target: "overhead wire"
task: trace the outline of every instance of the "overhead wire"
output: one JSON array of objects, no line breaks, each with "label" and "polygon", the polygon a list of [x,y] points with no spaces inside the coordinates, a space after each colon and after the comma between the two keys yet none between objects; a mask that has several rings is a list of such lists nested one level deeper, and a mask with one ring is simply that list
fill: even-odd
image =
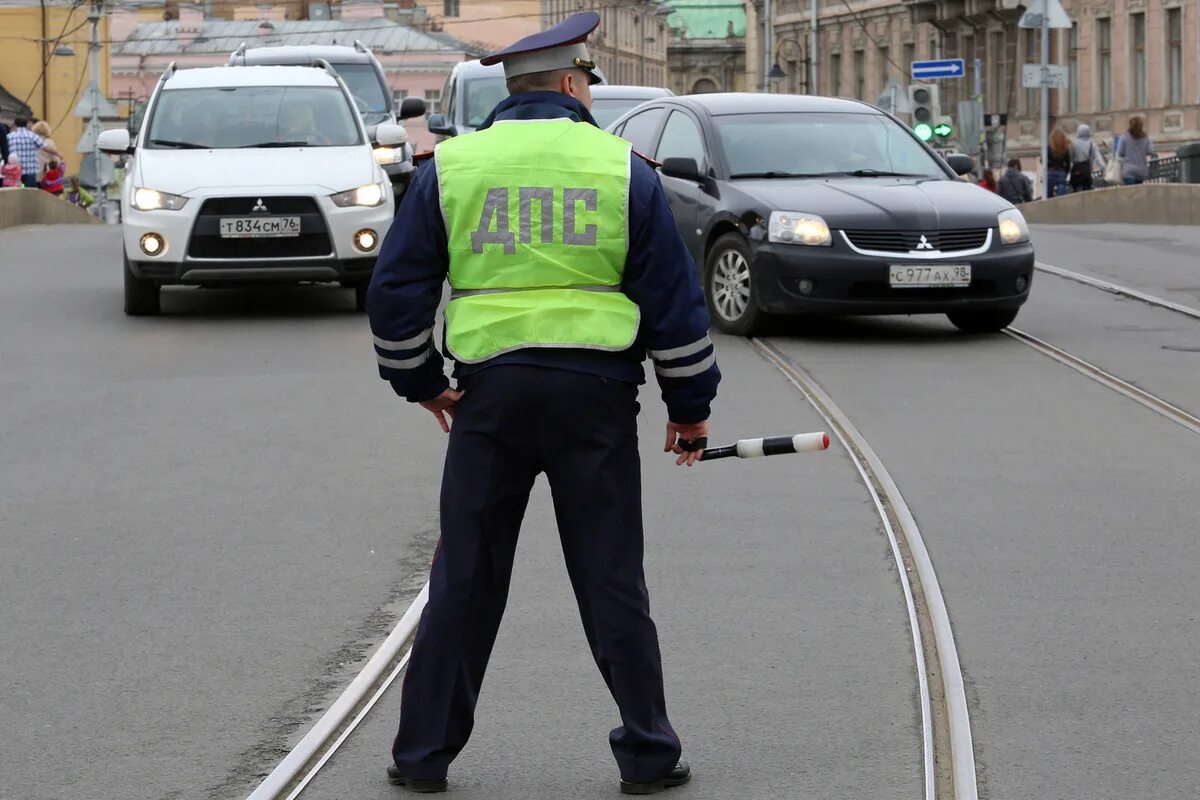
[{"label": "overhead wire", "polygon": [[[86,0],[72,0],[70,7],[58,35],[52,40],[43,40],[39,38],[33,38],[23,37],[18,40],[41,42],[45,48],[40,72],[23,101],[21,105],[28,107],[28,103],[39,86],[44,80],[54,51],[66,36],[73,34],[88,23],[86,19],[74,28],[67,32],[67,28],[75,12],[83,5]],[[19,38],[17,37],[0,37],[1,38]],[[43,109],[43,114],[47,110]]]}]

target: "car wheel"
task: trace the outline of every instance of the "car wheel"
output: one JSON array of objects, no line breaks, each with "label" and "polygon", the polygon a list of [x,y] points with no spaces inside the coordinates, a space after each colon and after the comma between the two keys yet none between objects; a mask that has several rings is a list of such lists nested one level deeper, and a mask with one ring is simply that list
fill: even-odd
[{"label": "car wheel", "polygon": [[1012,323],[1018,313],[1017,309],[984,309],[986,310],[950,312],[947,316],[952,324],[962,331],[968,333],[991,333],[998,332]]},{"label": "car wheel", "polygon": [[131,316],[156,315],[160,313],[160,288],[153,280],[139,279],[133,274],[127,256],[124,256],[124,314]]},{"label": "car wheel", "polygon": [[366,311],[367,296],[369,284],[365,282],[354,284],[355,300],[355,309],[360,312]]},{"label": "car wheel", "polygon": [[705,273],[705,294],[715,324],[721,331],[749,337],[760,330],[767,317],[759,308],[755,299],[750,266],[750,252],[746,241],[738,234],[726,234],[717,239],[708,255]]}]

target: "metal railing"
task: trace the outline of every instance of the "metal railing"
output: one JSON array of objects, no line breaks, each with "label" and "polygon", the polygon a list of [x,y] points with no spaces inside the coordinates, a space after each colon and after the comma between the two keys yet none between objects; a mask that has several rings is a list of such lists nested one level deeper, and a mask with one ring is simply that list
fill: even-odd
[{"label": "metal railing", "polygon": [[[1171,156],[1152,159],[1149,161],[1147,183],[1182,183],[1182,168],[1179,158]],[[1098,185],[1105,185],[1103,170],[1097,170],[1092,173],[1093,181]]]}]

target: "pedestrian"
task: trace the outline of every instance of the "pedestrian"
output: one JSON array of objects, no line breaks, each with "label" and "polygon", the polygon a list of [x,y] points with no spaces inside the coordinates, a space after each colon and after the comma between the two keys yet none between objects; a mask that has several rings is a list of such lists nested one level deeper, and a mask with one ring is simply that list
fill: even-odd
[{"label": "pedestrian", "polygon": [[1071,159],[1070,184],[1072,191],[1087,191],[1093,188],[1093,172],[1097,169],[1103,170],[1106,162],[1092,138],[1090,127],[1085,124],[1080,124],[1077,129],[1076,137],[1071,145]]},{"label": "pedestrian", "polygon": [[[18,116],[14,121],[14,127],[7,136],[10,153],[15,153],[21,166],[23,184],[29,188],[36,188],[40,187],[39,162],[38,151],[44,147],[46,141],[32,131],[28,129],[28,119]],[[61,158],[61,154],[55,148],[47,151],[52,155]]]},{"label": "pedestrian", "polygon": [[1033,197],[1033,189],[1029,178],[1021,170],[1021,163],[1019,159],[1013,158],[1007,162],[1007,169],[1000,179],[998,185],[997,193],[1006,200],[1015,205],[1031,201]]},{"label": "pedestrian", "polygon": [[1067,177],[1071,170],[1071,143],[1065,132],[1059,128],[1055,128],[1050,135],[1048,147],[1047,172],[1050,186],[1049,197],[1055,197],[1067,194]]},{"label": "pedestrian", "polygon": [[9,125],[0,120],[0,166],[7,165],[10,153],[8,143],[8,134],[11,130]]},{"label": "pedestrian", "polygon": [[984,168],[982,177],[976,184],[992,192],[997,192],[997,183],[991,168]]},{"label": "pedestrian", "polygon": [[45,191],[56,196],[62,196],[64,189],[63,190],[64,169],[62,163],[56,159],[52,159],[48,164],[41,181],[41,188]]},{"label": "pedestrian", "polygon": [[88,208],[95,203],[94,198],[80,183],[78,176],[71,176],[69,183],[69,187],[65,198],[71,203],[84,209]]},{"label": "pedestrian", "polygon": [[1117,155],[1121,163],[1121,176],[1125,185],[1137,185],[1145,182],[1149,175],[1149,159],[1151,155],[1156,155],[1151,138],[1145,131],[1143,117],[1135,116],[1129,120],[1128,130],[1120,139]]},{"label": "pedestrian", "polygon": [[[624,793],[650,793],[688,782],[691,774],[665,706],[661,656],[644,576],[640,473],[636,418],[644,352],[649,350],[668,414],[664,452],[674,452],[679,465],[696,463],[707,442],[709,411],[720,378],[696,271],[675,224],[656,170],[623,140],[600,130],[591,114],[591,85],[600,81],[585,44],[601,17],[588,10],[481,59],[484,65],[503,63],[509,94],[473,133],[445,140],[419,169],[381,250],[366,303],[381,372],[398,394],[430,411],[449,435],[440,502],[441,539],[431,569],[429,592],[401,693],[401,715],[387,778],[418,792],[444,792],[448,767],[471,736],[476,701],[507,598],[519,528],[536,475],[545,471],[552,493],[564,556],[591,652],[620,711],[621,725],[609,734]],[[453,358],[457,389],[450,389],[431,335],[445,279],[452,289],[445,311],[444,350]]]},{"label": "pedestrian", "polygon": [[[43,139],[43,147],[38,152],[39,178],[44,177],[51,161],[56,159],[61,162],[66,161],[58,153],[57,145],[51,137],[51,128],[45,120],[40,120],[30,125],[30,130]],[[65,172],[65,162],[63,166]]]},{"label": "pedestrian", "polygon": [[0,171],[2,174],[2,184],[3,188],[13,188],[22,186],[22,175],[20,163],[17,154],[13,153],[8,156],[6,161]]}]

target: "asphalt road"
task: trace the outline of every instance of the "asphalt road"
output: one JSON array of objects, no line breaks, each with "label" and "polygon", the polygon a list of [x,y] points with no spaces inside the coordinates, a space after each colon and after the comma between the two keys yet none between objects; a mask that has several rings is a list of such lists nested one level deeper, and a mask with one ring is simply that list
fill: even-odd
[{"label": "asphalt road", "polygon": [[[433,550],[442,434],[375,377],[366,325],[344,290],[167,294],[163,318],[127,319],[120,312],[119,238],[113,229],[89,227],[0,231],[0,635],[0,672],[10,684],[0,698],[0,798],[231,798],[243,796],[345,684],[418,590]],[[786,325],[773,340],[815,376],[871,442],[912,506],[941,580],[968,685],[981,794],[985,798],[1193,798],[1200,783],[1200,654],[1197,437],[1006,336],[962,337],[943,318],[894,318]],[[697,776],[678,798],[920,797],[921,759],[915,671],[901,588],[872,504],[844,452],[678,469],[657,450],[663,410],[648,386],[642,416],[648,578],[664,651],[669,707]],[[545,487],[540,484],[526,522],[509,609],[483,690],[475,736],[451,773],[457,796],[482,798],[615,796],[616,778],[605,738],[617,715],[588,656],[561,562]],[[1200,412],[1200,322],[1041,273],[1016,325],[1185,407]],[[1199,234],[1187,229],[1090,227],[1036,229],[1038,258],[1200,307]],[[724,378],[713,439],[820,428],[818,417],[787,382],[741,340],[717,340]],[[361,800],[398,796],[381,780],[399,706],[392,690],[303,795]]]}]

